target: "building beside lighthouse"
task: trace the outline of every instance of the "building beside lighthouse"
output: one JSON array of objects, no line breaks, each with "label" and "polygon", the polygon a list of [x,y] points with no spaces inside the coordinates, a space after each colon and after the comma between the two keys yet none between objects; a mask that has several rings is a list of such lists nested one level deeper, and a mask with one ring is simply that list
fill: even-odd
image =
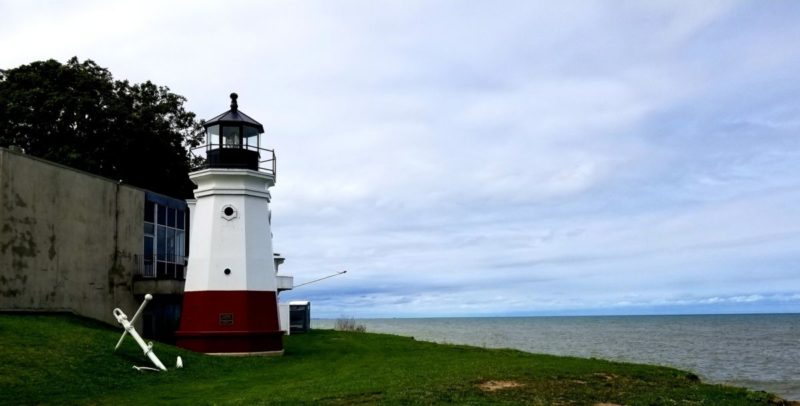
[{"label": "building beside lighthouse", "polygon": [[283,350],[277,292],[291,287],[291,277],[277,277],[272,242],[269,188],[275,185],[276,165],[274,151],[261,147],[262,124],[238,110],[237,96],[234,92],[231,96],[230,110],[206,122],[205,167],[190,173],[190,178],[197,186],[194,192],[195,199],[189,202],[191,217],[190,245],[179,331],[175,332],[177,345],[194,351],[217,354],[244,353],[279,353]]}]

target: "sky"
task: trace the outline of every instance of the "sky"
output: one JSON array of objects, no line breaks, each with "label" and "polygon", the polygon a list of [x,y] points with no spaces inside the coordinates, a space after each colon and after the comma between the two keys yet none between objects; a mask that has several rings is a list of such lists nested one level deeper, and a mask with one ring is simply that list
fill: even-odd
[{"label": "sky", "polygon": [[800,46],[800,2],[792,1],[370,1],[70,1],[0,1],[0,70],[45,59],[92,59],[119,79],[156,82],[187,98],[186,107],[206,119],[228,110],[230,92],[238,92],[240,109],[266,126],[266,144],[277,151],[278,168],[272,203],[274,247],[287,258],[280,272],[294,276],[296,285],[346,269],[348,273],[281,294],[281,300],[311,300],[313,317],[415,317],[800,312]]}]

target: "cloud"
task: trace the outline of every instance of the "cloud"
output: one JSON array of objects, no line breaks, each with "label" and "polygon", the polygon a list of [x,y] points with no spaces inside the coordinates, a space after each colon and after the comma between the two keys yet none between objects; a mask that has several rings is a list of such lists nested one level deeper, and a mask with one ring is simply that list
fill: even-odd
[{"label": "cloud", "polygon": [[348,268],[348,274],[282,294],[286,298],[311,298],[316,315],[398,316],[417,315],[571,314],[721,311],[800,311],[798,180],[800,165],[799,51],[795,45],[799,7],[791,3],[753,4],[745,2],[505,2],[501,4],[452,2],[240,2],[141,2],[2,3],[0,13],[12,17],[0,29],[1,64],[7,68],[39,59],[92,58],[119,77],[137,81],[150,79],[188,97],[188,107],[206,118],[227,109],[227,93],[238,91],[241,109],[266,125],[266,144],[277,148],[278,182],[272,193],[275,247],[288,258],[282,269],[300,283]]}]

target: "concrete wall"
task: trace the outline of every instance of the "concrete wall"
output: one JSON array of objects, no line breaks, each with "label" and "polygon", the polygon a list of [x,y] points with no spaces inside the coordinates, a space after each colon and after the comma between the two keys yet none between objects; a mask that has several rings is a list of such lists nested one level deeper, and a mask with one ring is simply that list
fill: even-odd
[{"label": "concrete wall", "polygon": [[0,310],[67,311],[115,324],[111,311],[118,306],[131,316],[138,305],[133,296],[132,277],[143,248],[143,221],[144,191],[111,180],[0,148]]}]

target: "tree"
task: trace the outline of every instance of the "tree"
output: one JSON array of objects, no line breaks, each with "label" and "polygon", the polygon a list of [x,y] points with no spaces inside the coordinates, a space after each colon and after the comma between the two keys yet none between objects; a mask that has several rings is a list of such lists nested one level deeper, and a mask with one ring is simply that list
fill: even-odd
[{"label": "tree", "polygon": [[201,123],[196,121],[194,113],[184,110],[185,98],[170,92],[168,87],[158,86],[149,81],[139,84],[114,79],[109,71],[90,60],[80,61],[74,57],[64,64],[54,60],[41,61],[0,72],[0,147],[17,146],[29,154],[171,196],[183,198],[191,197],[193,185],[187,176],[194,160],[188,150],[202,143]]}]

